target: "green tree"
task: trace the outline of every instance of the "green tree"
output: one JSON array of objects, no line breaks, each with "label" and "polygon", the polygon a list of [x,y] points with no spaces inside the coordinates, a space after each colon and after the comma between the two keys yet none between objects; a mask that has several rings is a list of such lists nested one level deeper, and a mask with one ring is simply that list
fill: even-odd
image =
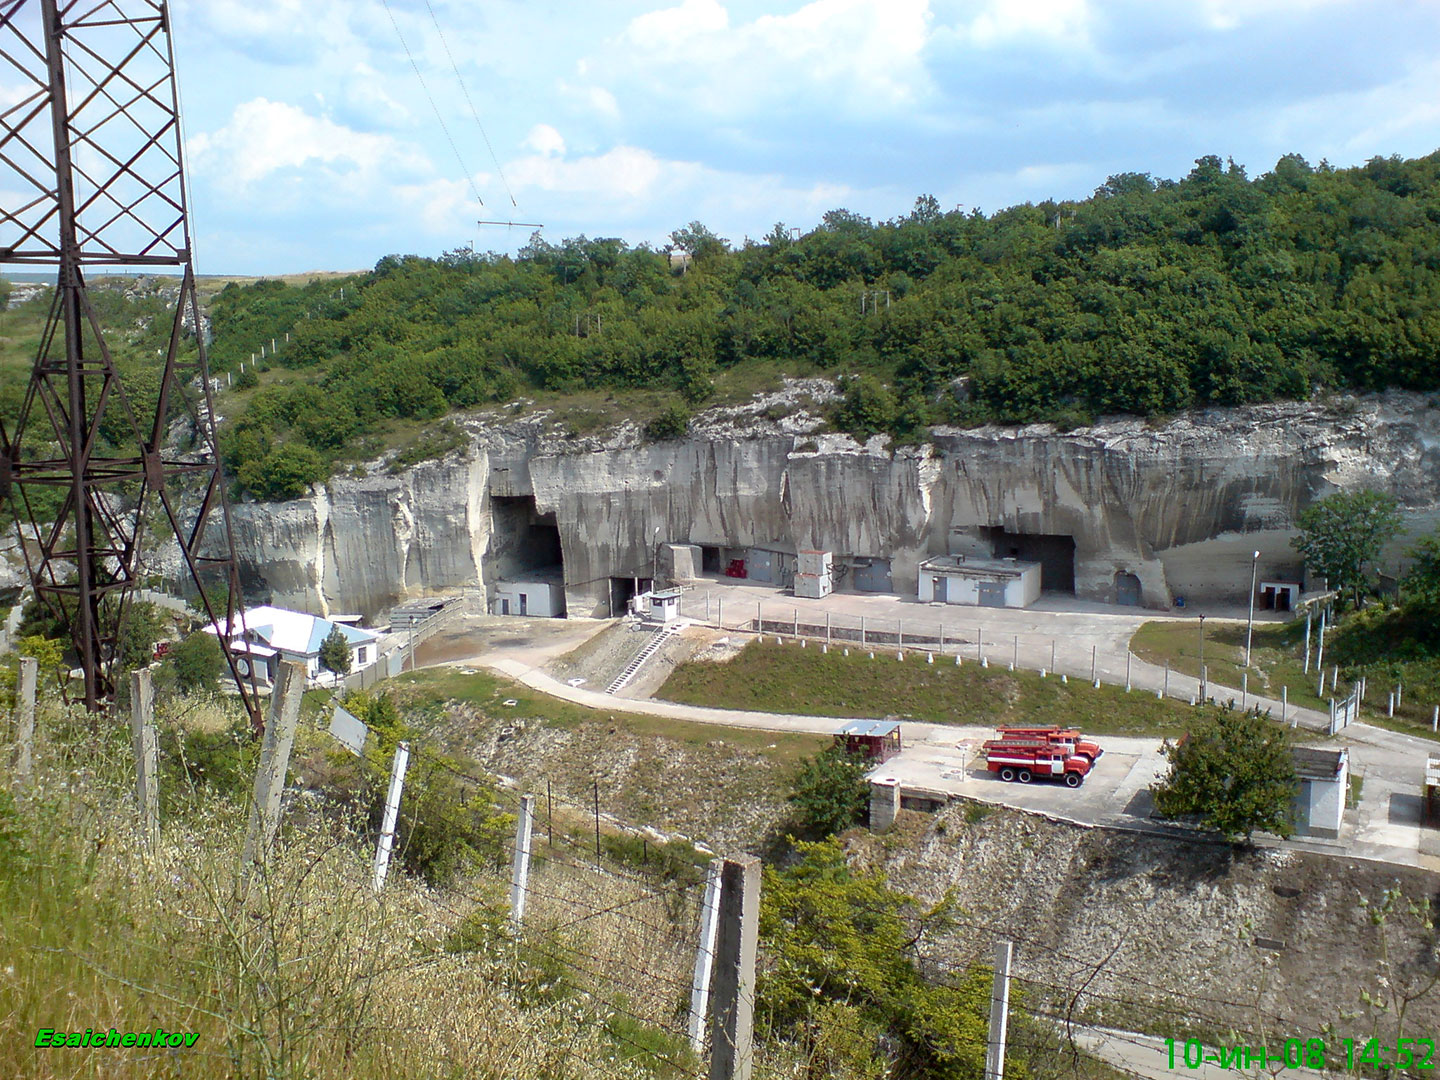
[{"label": "green tree", "polygon": [[[798,862],[783,868],[765,868],[761,894],[760,935],[770,961],[757,978],[756,1021],[771,1035],[797,1040],[817,1059],[811,1076],[849,1075],[974,1080],[982,1075],[986,1049],[989,972],[980,966],[968,968],[953,985],[935,985],[923,979],[916,962],[925,943],[951,926],[949,897],[931,908],[889,886],[883,871],[852,869],[837,840],[797,844]],[[837,1038],[841,1028],[859,1031],[859,1037]],[[1015,1076],[1026,1075],[1015,1062]]]},{"label": "green tree", "polygon": [[1244,712],[1228,709],[1213,714],[1175,743],[1166,742],[1162,750],[1170,765],[1169,773],[1151,786],[1156,808],[1165,817],[1195,816],[1202,825],[1231,840],[1248,839],[1256,829],[1287,837],[1292,834],[1291,803],[1298,787],[1286,729],[1254,710]]},{"label": "green tree", "polygon": [[185,692],[203,691],[214,693],[218,688],[218,680],[225,660],[217,637],[213,633],[195,632],[187,636],[170,650],[166,658],[173,670],[178,688]]},{"label": "green tree", "polygon": [[843,746],[834,745],[802,761],[793,782],[789,801],[794,809],[795,823],[801,834],[814,838],[824,838],[854,826],[864,818],[868,807],[868,789],[863,778],[871,763],[864,755],[847,753]]},{"label": "green tree", "polygon": [[351,667],[351,653],[348,641],[339,626],[335,625],[323,640],[319,652],[319,661],[326,669],[341,675],[349,674]]},{"label": "green tree", "polygon": [[1362,591],[1368,584],[1372,566],[1385,544],[1397,535],[1401,522],[1397,500],[1390,494],[1369,490],[1333,494],[1306,508],[1296,520],[1301,534],[1292,540],[1292,545],[1304,558],[1309,568],[1325,577],[1330,587],[1340,593],[1350,590],[1355,607],[1359,607]]},{"label": "green tree", "polygon": [[262,499],[271,500],[285,500],[298,498],[306,493],[311,485],[324,479],[328,471],[323,459],[308,446],[288,443],[272,449],[263,459],[249,461],[237,470],[237,476],[242,486]]},{"label": "green tree", "polygon": [[1434,602],[1440,602],[1440,527],[1420,540],[1406,553],[1414,562],[1403,580],[1408,592]]}]

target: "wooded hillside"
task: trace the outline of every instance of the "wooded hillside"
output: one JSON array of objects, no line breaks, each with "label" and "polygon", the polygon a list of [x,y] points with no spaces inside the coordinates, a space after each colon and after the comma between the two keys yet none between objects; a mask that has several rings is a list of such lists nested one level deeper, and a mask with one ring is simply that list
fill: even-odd
[{"label": "wooded hillside", "polygon": [[1216,157],[1201,158],[1187,177],[1173,182],[1135,173],[1113,176],[1086,201],[1019,205],[990,215],[943,210],[932,196],[921,197],[907,216],[880,223],[837,209],[804,236],[778,224],[763,241],[734,246],[695,222],[672,236],[689,261],[612,239],[533,240],[515,257],[453,252],[438,259],[388,255],[367,275],[300,288],[268,282],[226,288],[213,301],[215,368],[232,368],[270,338],[291,337],[226,438],[227,454],[243,485],[262,496],[284,497],[328,473],[336,455],[361,453],[365,437],[396,421],[437,419],[449,411],[528,394],[661,389],[695,407],[713,396],[715,376],[739,368],[774,374],[862,374],[833,418],[840,427],[912,437],[928,423],[1051,420],[1077,426],[1102,413],[1166,414],[1191,406],[1307,397],[1317,388],[1440,388],[1440,156],[1421,159],[1376,158],[1360,168],[1335,169],[1288,155],[1258,179]]}]

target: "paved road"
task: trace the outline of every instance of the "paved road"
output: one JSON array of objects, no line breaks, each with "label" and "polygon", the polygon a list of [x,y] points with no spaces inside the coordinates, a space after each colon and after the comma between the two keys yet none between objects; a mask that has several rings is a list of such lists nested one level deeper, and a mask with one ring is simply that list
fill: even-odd
[{"label": "paved road", "polygon": [[[903,730],[906,747],[902,754],[872,771],[871,775],[898,778],[904,790],[960,796],[1044,814],[1060,820],[1162,834],[1183,835],[1179,830],[1151,819],[1148,786],[1164,768],[1157,739],[1106,737],[1106,753],[1080,790],[1050,783],[1006,784],[976,763],[977,747],[994,733],[989,727],[945,725],[906,721]],[[1356,765],[1366,770],[1365,797],[1358,811],[1349,811],[1341,840],[1261,840],[1262,846],[1279,846],[1440,869],[1440,860],[1420,853],[1418,783],[1400,764],[1416,754],[1413,738],[1358,724],[1346,730]],[[712,708],[645,699],[618,699],[595,690],[569,686],[535,666],[521,648],[475,656],[465,662],[486,666],[546,694],[597,710],[634,712],[685,721],[785,732],[828,734],[847,719]]]}]

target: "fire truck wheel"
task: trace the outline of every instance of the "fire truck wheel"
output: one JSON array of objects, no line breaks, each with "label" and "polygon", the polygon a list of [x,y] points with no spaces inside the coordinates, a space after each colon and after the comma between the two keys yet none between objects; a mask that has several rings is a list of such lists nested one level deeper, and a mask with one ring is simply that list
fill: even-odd
[{"label": "fire truck wheel", "polygon": [[1021,768],[1017,774],[1018,781],[1023,784],[1027,784],[1031,781],[1032,775],[1029,769]]},{"label": "fire truck wheel", "polygon": [[1079,787],[1084,779],[1077,773],[1066,773],[1064,779],[1066,786],[1073,788]]},{"label": "fire truck wheel", "polygon": [[1015,770],[1009,767],[1005,767],[1001,769],[999,774],[1002,781],[1009,782],[1013,781],[1015,778]]}]

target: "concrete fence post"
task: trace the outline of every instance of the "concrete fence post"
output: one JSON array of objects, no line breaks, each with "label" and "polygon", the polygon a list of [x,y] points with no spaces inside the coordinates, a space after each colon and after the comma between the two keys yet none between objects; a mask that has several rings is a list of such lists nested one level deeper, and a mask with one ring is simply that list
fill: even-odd
[{"label": "concrete fence post", "polygon": [[259,861],[270,848],[278,828],[281,800],[305,684],[306,670],[304,665],[293,661],[282,661],[272,692],[260,758],[255,778],[251,810],[242,855],[242,866],[248,866]]},{"label": "concrete fence post", "polygon": [[1131,691],[1132,687],[1131,670],[1131,664],[1133,655],[1127,647],[1126,669],[1125,689],[1127,693]]},{"label": "concrete fence post", "polygon": [[1303,673],[1308,675],[1311,659],[1311,632],[1312,612],[1307,608],[1306,615],[1304,645],[1304,662]]},{"label": "concrete fence post", "polygon": [[825,618],[825,638],[827,650],[832,641],[831,626],[831,614],[827,610]]},{"label": "concrete fence post", "polygon": [[1168,688],[1170,669],[1168,659],[1164,666],[1162,697],[1169,697],[1169,688]]},{"label": "concrete fence post", "polygon": [[153,848],[158,839],[159,826],[158,809],[158,743],[154,720],[154,690],[152,674],[147,667],[131,672],[131,729],[136,771],[136,797],[141,819],[142,834],[146,845]]},{"label": "concrete fence post", "polygon": [[1432,715],[1432,732],[1440,731],[1440,704],[1434,707]]},{"label": "concrete fence post", "polygon": [[513,850],[510,913],[512,925],[517,929],[523,924],[528,888],[528,878],[531,855],[535,796],[528,794],[522,797],[518,816]]},{"label": "concrete fence post", "polygon": [[706,1020],[709,1008],[709,1000],[715,957],[723,860],[715,859],[709,865],[700,915],[700,932],[693,973],[688,1034],[692,1050],[698,1055],[703,1049]]},{"label": "concrete fence post", "polygon": [[994,979],[992,992],[987,1055],[985,1070],[985,1080],[1003,1080],[1008,1021],[1008,1005],[1013,944],[1008,941],[997,941],[994,948]]},{"label": "concrete fence post", "polygon": [[1242,672],[1242,689],[1241,708],[1242,712],[1246,710],[1248,695],[1248,672]]},{"label": "concrete fence post", "polygon": [[1092,682],[1097,681],[1097,646],[1092,645],[1092,660],[1090,676]]},{"label": "concrete fence post", "polygon": [[711,1023],[711,1056],[708,1080],[750,1080],[753,1070],[753,1016],[761,873],[761,862],[752,855],[723,860]]},{"label": "concrete fence post", "polygon": [[862,649],[866,644],[866,637],[865,618],[862,614],[860,618],[860,642]]},{"label": "concrete fence post", "polygon": [[1018,634],[1013,637],[1013,644],[1012,659],[1009,670],[1014,671],[1018,666]]},{"label": "concrete fence post", "polygon": [[32,779],[33,765],[33,754],[38,672],[38,661],[32,657],[20,657],[19,674],[16,692],[15,716],[16,742],[14,761],[14,784],[17,789],[24,789]]},{"label": "concrete fence post", "polygon": [[400,741],[397,746],[393,761],[383,818],[374,864],[374,892],[382,892],[388,871],[409,755],[408,742]]}]

